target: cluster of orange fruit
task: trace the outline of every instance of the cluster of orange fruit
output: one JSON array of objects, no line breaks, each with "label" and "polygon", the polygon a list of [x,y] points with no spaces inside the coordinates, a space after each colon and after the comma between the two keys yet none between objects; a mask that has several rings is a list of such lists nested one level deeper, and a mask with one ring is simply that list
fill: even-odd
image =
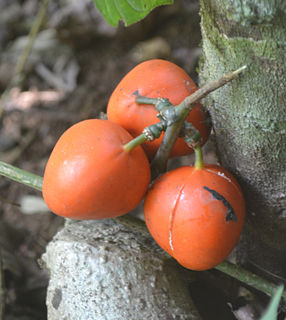
[{"label": "cluster of orange fruit", "polygon": [[[197,88],[191,78],[178,66],[170,62],[162,60],[151,60],[139,64],[124,77],[111,95],[107,109],[108,120],[92,119],[79,122],[64,132],[56,144],[47,163],[43,184],[43,197],[51,211],[61,216],[76,219],[99,219],[116,217],[131,211],[145,198],[144,209],[146,224],[151,234],[160,246],[184,266],[193,270],[204,270],[214,267],[225,259],[237,242],[242,229],[245,212],[244,199],[240,188],[234,177],[222,167],[215,165],[181,167],[162,175],[151,184],[150,163],[162,141],[162,137],[151,142],[147,142],[130,150],[123,147],[135,137],[141,134],[144,128],[159,121],[156,108],[152,105],[138,104],[135,100],[137,95],[153,98],[167,98],[173,105],[177,105],[187,96],[191,95]],[[210,130],[205,121],[207,116],[199,102],[186,119],[199,131],[202,138],[202,145],[207,140]],[[192,148],[188,147],[183,138],[178,138],[170,156],[181,156],[193,152]]]}]

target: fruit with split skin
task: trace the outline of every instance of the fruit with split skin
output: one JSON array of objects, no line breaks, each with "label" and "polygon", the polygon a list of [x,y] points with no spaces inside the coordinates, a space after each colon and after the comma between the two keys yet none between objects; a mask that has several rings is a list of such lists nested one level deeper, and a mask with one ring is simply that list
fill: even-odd
[{"label": "fruit with split skin", "polygon": [[[124,127],[131,135],[135,137],[141,134],[144,128],[159,121],[157,117],[158,112],[153,105],[140,104],[135,101],[137,95],[153,98],[167,98],[174,105],[178,105],[188,96],[195,92],[198,89],[192,80],[185,71],[173,63],[168,61],[157,59],[142,62],[134,68],[122,79],[113,92],[108,103],[107,112],[108,119]],[[201,145],[205,143],[210,133],[210,127],[206,124],[207,114],[200,103],[198,103],[189,114],[187,120],[200,132],[202,139]],[[182,138],[178,138],[171,152],[171,156],[181,156],[193,152],[193,149],[188,146]],[[151,142],[147,142],[142,145],[149,158],[153,158],[163,139],[163,134],[161,137]]]},{"label": "fruit with split skin", "polygon": [[124,129],[118,125],[107,120],[93,119],[80,122],[72,126],[60,137],[51,154],[45,169],[43,184],[43,196],[46,203],[53,212],[64,217],[76,219],[97,219],[108,218],[122,215],[134,209],[144,197],[150,182],[150,168],[148,160],[140,145],[129,151],[124,150],[124,145],[132,140],[132,136]]},{"label": "fruit with split skin", "polygon": [[161,176],[152,186],[146,196],[144,206],[145,221],[152,236],[160,246],[186,268],[194,270],[206,270],[214,267],[222,262],[229,254],[237,243],[242,230],[245,214],[245,206],[243,194],[235,178],[225,169],[216,165],[205,165],[202,169],[191,166],[180,167]]}]

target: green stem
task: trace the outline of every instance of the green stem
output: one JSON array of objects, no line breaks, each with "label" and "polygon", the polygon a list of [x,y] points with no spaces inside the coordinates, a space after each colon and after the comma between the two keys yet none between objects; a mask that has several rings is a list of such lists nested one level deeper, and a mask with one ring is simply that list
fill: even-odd
[{"label": "green stem", "polygon": [[46,14],[48,3],[49,5],[50,0],[42,0],[41,6],[38,12],[29,34],[28,42],[20,56],[17,62],[12,79],[9,85],[0,98],[0,118],[1,118],[5,108],[6,103],[10,95],[12,88],[15,87],[20,86],[23,80],[23,72],[25,68],[28,58],[32,49],[37,36],[39,32],[40,28],[43,23]]},{"label": "green stem", "polygon": [[46,13],[48,4],[51,0],[42,0],[41,6],[36,17],[29,34],[29,39],[25,48],[24,49],[22,54],[17,62],[15,69],[15,77],[19,77],[20,79],[21,74],[24,69],[28,59],[29,55],[34,44],[36,38],[39,32],[40,28],[43,23]]},{"label": "green stem", "polygon": [[173,107],[172,103],[166,98],[160,98],[162,97],[156,98],[151,98],[143,96],[140,96],[138,95],[135,100],[137,104],[138,103],[141,104],[154,105],[160,115],[161,114],[165,111],[163,110],[169,110],[170,105],[171,106]]},{"label": "green stem", "polygon": [[124,145],[123,148],[126,152],[129,152],[139,145],[143,143],[148,140],[144,134],[142,134],[140,135],[127,143],[127,144]]},{"label": "green stem", "polygon": [[[252,287],[262,292],[263,292],[269,296],[272,296],[276,291],[278,286],[265,279],[264,279],[241,267],[237,265],[231,263],[227,261],[223,261],[220,265],[214,268]],[[285,289],[282,295],[282,297],[286,302],[286,292]]]},{"label": "green stem", "polygon": [[182,118],[177,122],[175,123],[170,126],[168,126],[164,135],[163,140],[159,148],[151,165],[152,177],[154,179],[159,175],[165,171],[167,163],[167,161],[169,157],[174,144],[181,130],[182,125],[184,122],[184,118]]},{"label": "green stem", "polygon": [[158,103],[158,98],[151,98],[143,96],[136,96],[136,100],[135,98],[136,103],[142,104],[146,104],[155,105]]},{"label": "green stem", "polygon": [[203,159],[202,150],[200,146],[196,146],[194,149],[195,153],[195,168],[198,169],[203,169],[204,165],[203,163]]},{"label": "green stem", "polygon": [[129,152],[139,145],[147,141],[152,141],[157,138],[161,136],[162,131],[165,131],[167,126],[165,121],[161,119],[161,121],[155,124],[149,126],[144,129],[141,135],[128,142],[128,143],[123,146],[123,149],[127,152]]},{"label": "green stem", "polygon": [[21,183],[38,190],[42,192],[42,186],[43,178],[39,176],[34,174],[18,168],[0,161],[0,175],[4,176],[8,178],[17,182]]}]

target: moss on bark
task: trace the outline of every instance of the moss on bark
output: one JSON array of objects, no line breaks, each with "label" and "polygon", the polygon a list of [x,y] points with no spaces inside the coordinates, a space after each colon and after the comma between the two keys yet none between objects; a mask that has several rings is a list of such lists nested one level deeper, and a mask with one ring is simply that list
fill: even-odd
[{"label": "moss on bark", "polygon": [[286,7],[283,2],[267,0],[262,1],[248,0],[239,1],[213,0],[201,0],[201,22],[203,41],[203,50],[204,56],[201,64],[200,75],[202,83],[214,79],[227,72],[238,68],[246,64],[249,69],[240,79],[229,84],[218,90],[204,101],[211,114],[217,141],[219,154],[222,164],[237,176],[241,183],[247,200],[248,218],[245,230],[245,238],[247,243],[248,259],[272,272],[284,277],[286,268],[285,262],[286,206],[286,26]]}]

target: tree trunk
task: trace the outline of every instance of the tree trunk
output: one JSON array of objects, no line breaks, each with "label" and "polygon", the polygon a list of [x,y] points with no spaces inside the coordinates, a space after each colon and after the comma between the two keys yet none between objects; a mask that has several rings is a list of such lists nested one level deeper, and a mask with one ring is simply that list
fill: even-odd
[{"label": "tree trunk", "polygon": [[201,82],[210,81],[229,71],[247,65],[248,69],[239,79],[218,90],[206,99],[205,104],[211,115],[214,127],[219,155],[222,165],[231,171],[240,181],[247,201],[247,219],[240,253],[246,254],[247,261],[260,270],[265,270],[279,277],[286,278],[285,242],[286,236],[286,100],[286,3],[282,0],[265,0],[261,1],[251,0],[201,0],[201,24],[203,40],[203,51],[204,55],[200,71]]}]

